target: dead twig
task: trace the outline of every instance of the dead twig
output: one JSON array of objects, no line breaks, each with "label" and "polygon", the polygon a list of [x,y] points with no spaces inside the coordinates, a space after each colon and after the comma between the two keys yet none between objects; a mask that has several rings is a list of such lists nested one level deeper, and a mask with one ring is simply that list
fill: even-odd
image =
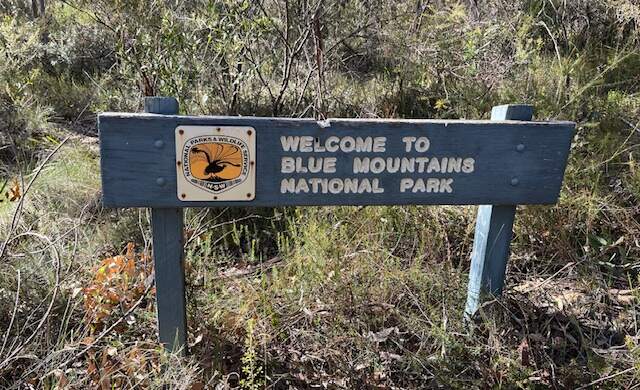
[{"label": "dead twig", "polygon": [[618,372],[598,379],[580,387],[575,390],[578,390],[588,388],[594,385],[616,377],[633,371],[637,368],[633,367],[631,367],[624,370]]}]

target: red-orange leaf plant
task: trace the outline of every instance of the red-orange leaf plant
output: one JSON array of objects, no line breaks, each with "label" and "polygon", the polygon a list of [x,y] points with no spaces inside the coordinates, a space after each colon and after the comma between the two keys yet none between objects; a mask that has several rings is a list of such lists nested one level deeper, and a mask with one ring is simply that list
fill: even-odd
[{"label": "red-orange leaf plant", "polygon": [[128,243],[125,254],[107,258],[101,262],[95,273],[90,285],[83,289],[84,299],[85,319],[94,331],[100,329],[113,318],[123,314],[139,300],[145,292],[146,288],[151,281],[152,270],[150,258],[145,252],[136,254],[134,243]]}]

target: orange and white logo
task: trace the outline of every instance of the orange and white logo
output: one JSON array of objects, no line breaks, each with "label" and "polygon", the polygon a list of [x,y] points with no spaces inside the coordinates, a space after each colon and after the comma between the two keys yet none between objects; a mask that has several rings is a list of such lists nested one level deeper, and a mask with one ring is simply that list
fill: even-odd
[{"label": "orange and white logo", "polygon": [[184,150],[184,175],[191,183],[214,193],[219,193],[235,186],[244,181],[247,177],[249,169],[249,153],[247,145],[244,141],[230,136],[205,136],[192,138],[186,142]]},{"label": "orange and white logo", "polygon": [[250,200],[254,198],[255,182],[255,131],[251,128],[225,127],[181,126],[176,131],[176,147],[178,172],[178,197],[183,200]]}]

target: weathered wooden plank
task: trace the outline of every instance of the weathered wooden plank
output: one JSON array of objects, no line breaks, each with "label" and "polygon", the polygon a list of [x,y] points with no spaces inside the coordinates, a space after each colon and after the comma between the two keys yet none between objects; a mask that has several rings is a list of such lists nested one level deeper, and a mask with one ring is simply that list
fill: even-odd
[{"label": "weathered wooden plank", "polygon": [[186,322],[185,289],[183,259],[183,208],[152,208],[153,252],[155,270],[156,297],[159,337],[160,342],[170,351],[182,350],[186,344]]},{"label": "weathered wooden plank", "polygon": [[[444,204],[549,204],[557,201],[574,127],[574,123],[564,122],[389,120],[361,120],[333,119],[327,120],[238,117],[199,117],[139,114],[104,113],[99,116],[104,204],[109,207],[186,207],[245,206],[320,205]],[[178,125],[249,126],[256,130],[256,197],[250,201],[228,201],[184,202],[177,197],[175,134]],[[353,173],[353,163],[356,157],[411,158],[437,158],[469,155],[475,162],[473,173]],[[385,153],[346,153],[339,150],[333,153],[284,152],[281,141],[281,136],[310,136],[321,145],[330,137],[386,137]],[[384,193],[321,193],[281,193],[282,179],[308,179],[312,177],[322,179],[340,178],[377,179]],[[285,157],[336,157],[338,162],[335,173],[282,173],[281,160]],[[414,180],[432,178],[453,178],[452,192],[435,193],[400,191],[401,180],[408,178]],[[428,137],[431,146],[426,153],[406,152],[403,137]]]},{"label": "weathered wooden plank", "polygon": [[512,205],[495,206],[491,205],[481,205],[478,209],[476,223],[466,305],[465,314],[469,316],[475,314],[484,298],[499,295],[504,285],[504,280],[510,249],[510,243],[512,236],[512,230],[516,206]]},{"label": "weathered wooden plank", "polygon": [[533,116],[533,106],[525,104],[508,104],[504,105],[496,106],[492,108],[491,119],[493,121],[504,121],[508,120],[525,121],[530,121]]},{"label": "weathered wooden plank", "polygon": [[[480,205],[478,209],[471,264],[465,313],[468,317],[475,314],[484,296],[494,296],[500,294],[504,285],[504,281],[510,250],[510,244],[512,237],[512,229],[517,205]],[[492,120],[509,120],[516,119],[526,121],[531,120],[533,113],[533,107],[525,105],[505,105],[494,107],[492,111]]]},{"label": "weathered wooden plank", "polygon": [[[185,289],[183,258],[183,208],[152,208],[152,233],[154,266],[156,289],[156,301],[158,321],[159,341],[170,351],[181,351],[184,355],[186,343],[186,322]],[[178,110],[178,104],[174,98],[156,97],[146,97],[144,103],[146,111],[162,114],[175,114]],[[138,130],[130,129],[132,135]]]}]

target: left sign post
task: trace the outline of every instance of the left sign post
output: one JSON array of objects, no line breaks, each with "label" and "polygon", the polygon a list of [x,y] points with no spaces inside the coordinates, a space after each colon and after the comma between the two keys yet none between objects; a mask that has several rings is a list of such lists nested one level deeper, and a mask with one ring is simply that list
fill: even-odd
[{"label": "left sign post", "polygon": [[[179,352],[184,355],[186,351],[186,322],[185,285],[183,255],[183,208],[151,208],[153,252],[156,292],[156,300],[159,335],[159,341],[169,351]],[[144,104],[144,110],[148,113],[174,115],[178,113],[178,103],[176,99],[171,97],[145,97]],[[163,140],[158,139],[149,147],[157,150],[168,147]],[[164,185],[164,178],[159,177],[156,184],[160,186]]]}]

